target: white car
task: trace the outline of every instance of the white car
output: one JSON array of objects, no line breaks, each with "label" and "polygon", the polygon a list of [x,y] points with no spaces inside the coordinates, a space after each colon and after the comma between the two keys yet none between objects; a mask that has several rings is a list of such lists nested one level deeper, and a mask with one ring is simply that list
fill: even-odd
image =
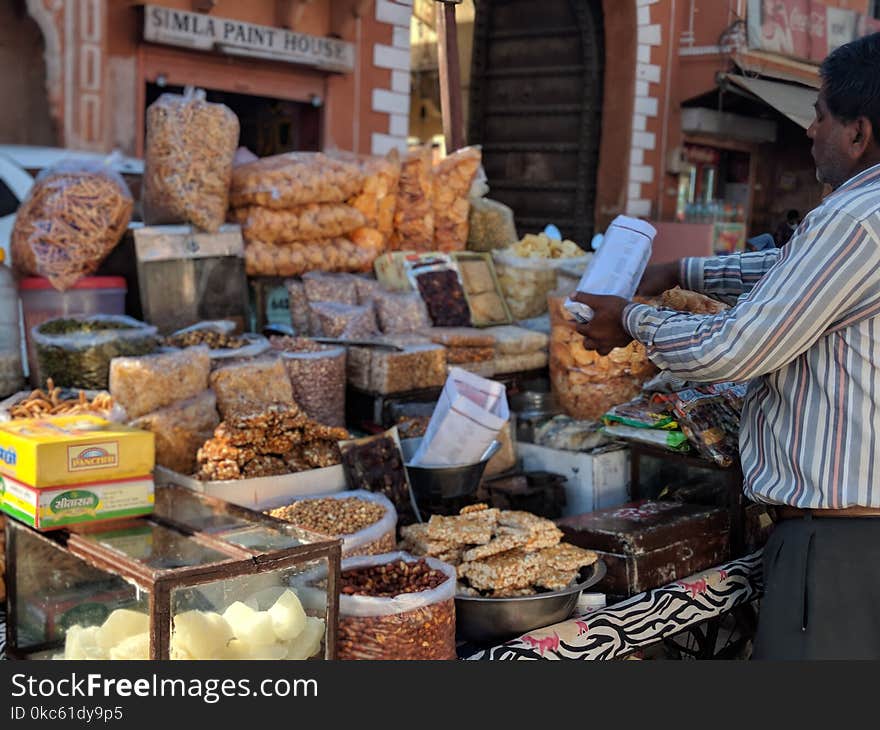
[{"label": "white car", "polygon": [[106,164],[124,177],[136,201],[139,197],[139,186],[144,168],[143,160],[116,154],[110,155],[59,148],[0,144],[0,243],[6,255],[6,261],[10,262],[9,243],[15,219],[15,212],[28,194],[37,175],[42,171],[64,161],[100,164]]}]

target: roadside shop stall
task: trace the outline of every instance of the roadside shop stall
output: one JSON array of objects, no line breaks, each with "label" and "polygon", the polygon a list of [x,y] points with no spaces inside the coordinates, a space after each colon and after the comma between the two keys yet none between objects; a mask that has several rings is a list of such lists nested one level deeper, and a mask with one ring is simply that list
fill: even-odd
[{"label": "roadside shop stall", "polygon": [[[742,504],[731,499],[742,384],[699,389],[662,379],[637,343],[603,357],[584,348],[561,304],[592,258],[578,244],[542,233],[518,237],[510,210],[488,198],[477,148],[461,148],[434,165],[425,149],[373,158],[340,152],[284,154],[234,165],[238,122],[229,110],[191,93],[162,96],[148,112],[143,225],[129,223],[133,200],[121,180],[101,169],[49,171],[19,213],[12,241],[13,267],[20,278],[31,390],[22,390],[21,362],[0,403],[0,504],[6,515],[6,591],[10,657],[105,658],[445,659],[548,652],[526,638],[607,602],[609,611],[656,600],[651,592],[717,565],[740,581],[702,622],[754,597],[749,558]],[[557,655],[613,658],[639,647],[626,639],[613,652],[595,651],[569,637]],[[718,304],[674,290],[656,304],[686,311],[706,311]],[[100,277],[102,263],[124,250],[131,261],[123,277]],[[289,316],[282,320],[266,304],[277,302],[279,282]],[[655,639],[689,628],[671,620]],[[522,635],[515,651],[490,648]],[[14,323],[6,350],[21,348]],[[19,308],[13,288],[5,312]]]}]

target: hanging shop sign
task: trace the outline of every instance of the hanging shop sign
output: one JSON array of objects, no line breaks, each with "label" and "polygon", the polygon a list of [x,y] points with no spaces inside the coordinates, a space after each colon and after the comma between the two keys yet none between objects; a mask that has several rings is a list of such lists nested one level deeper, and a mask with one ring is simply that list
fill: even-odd
[{"label": "hanging shop sign", "polygon": [[319,69],[338,72],[349,72],[354,70],[354,45],[335,38],[321,37],[209,15],[148,4],[144,6],[144,40],[152,42],[226,54],[267,59],[311,66]]}]

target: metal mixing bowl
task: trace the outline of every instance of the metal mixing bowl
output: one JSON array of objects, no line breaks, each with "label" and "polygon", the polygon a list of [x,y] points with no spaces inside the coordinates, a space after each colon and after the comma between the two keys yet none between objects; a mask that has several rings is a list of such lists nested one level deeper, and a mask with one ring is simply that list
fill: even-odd
[{"label": "metal mixing bowl", "polygon": [[459,639],[480,643],[508,640],[533,629],[542,628],[565,620],[571,616],[581,591],[596,584],[606,575],[606,565],[601,559],[592,565],[582,569],[578,583],[563,590],[521,597],[499,598],[471,597],[455,595],[456,617],[456,631]]},{"label": "metal mixing bowl", "polygon": [[472,495],[476,491],[488,462],[500,447],[499,441],[493,441],[481,461],[468,465],[444,467],[422,466],[414,466],[409,463],[422,441],[422,438],[402,439],[401,444],[405,465],[413,491],[417,500],[426,499],[448,499]]}]

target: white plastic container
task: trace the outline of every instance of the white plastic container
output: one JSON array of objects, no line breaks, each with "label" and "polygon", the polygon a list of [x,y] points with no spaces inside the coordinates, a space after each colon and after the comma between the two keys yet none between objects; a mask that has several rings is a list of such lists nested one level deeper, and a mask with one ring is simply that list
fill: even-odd
[{"label": "white plastic container", "polygon": [[[606,231],[602,244],[588,266],[577,287],[577,291],[591,294],[616,296],[631,299],[635,294],[651,255],[653,240],[657,233],[656,229],[645,221],[624,216],[617,216]],[[563,305],[580,322],[589,322],[594,314],[589,306],[569,299]]]},{"label": "white plastic container", "polygon": [[76,315],[89,315],[98,314],[125,315],[126,280],[122,277],[84,277],[66,292],[58,292],[50,283],[48,279],[36,277],[22,279],[20,286],[23,318],[31,386],[38,387],[45,385],[38,371],[38,362],[31,335],[33,328],[51,319]]},{"label": "white plastic container", "polygon": [[0,397],[6,397],[20,390],[24,386],[19,319],[19,297],[14,275],[10,268],[4,265],[5,252],[0,248]]}]

